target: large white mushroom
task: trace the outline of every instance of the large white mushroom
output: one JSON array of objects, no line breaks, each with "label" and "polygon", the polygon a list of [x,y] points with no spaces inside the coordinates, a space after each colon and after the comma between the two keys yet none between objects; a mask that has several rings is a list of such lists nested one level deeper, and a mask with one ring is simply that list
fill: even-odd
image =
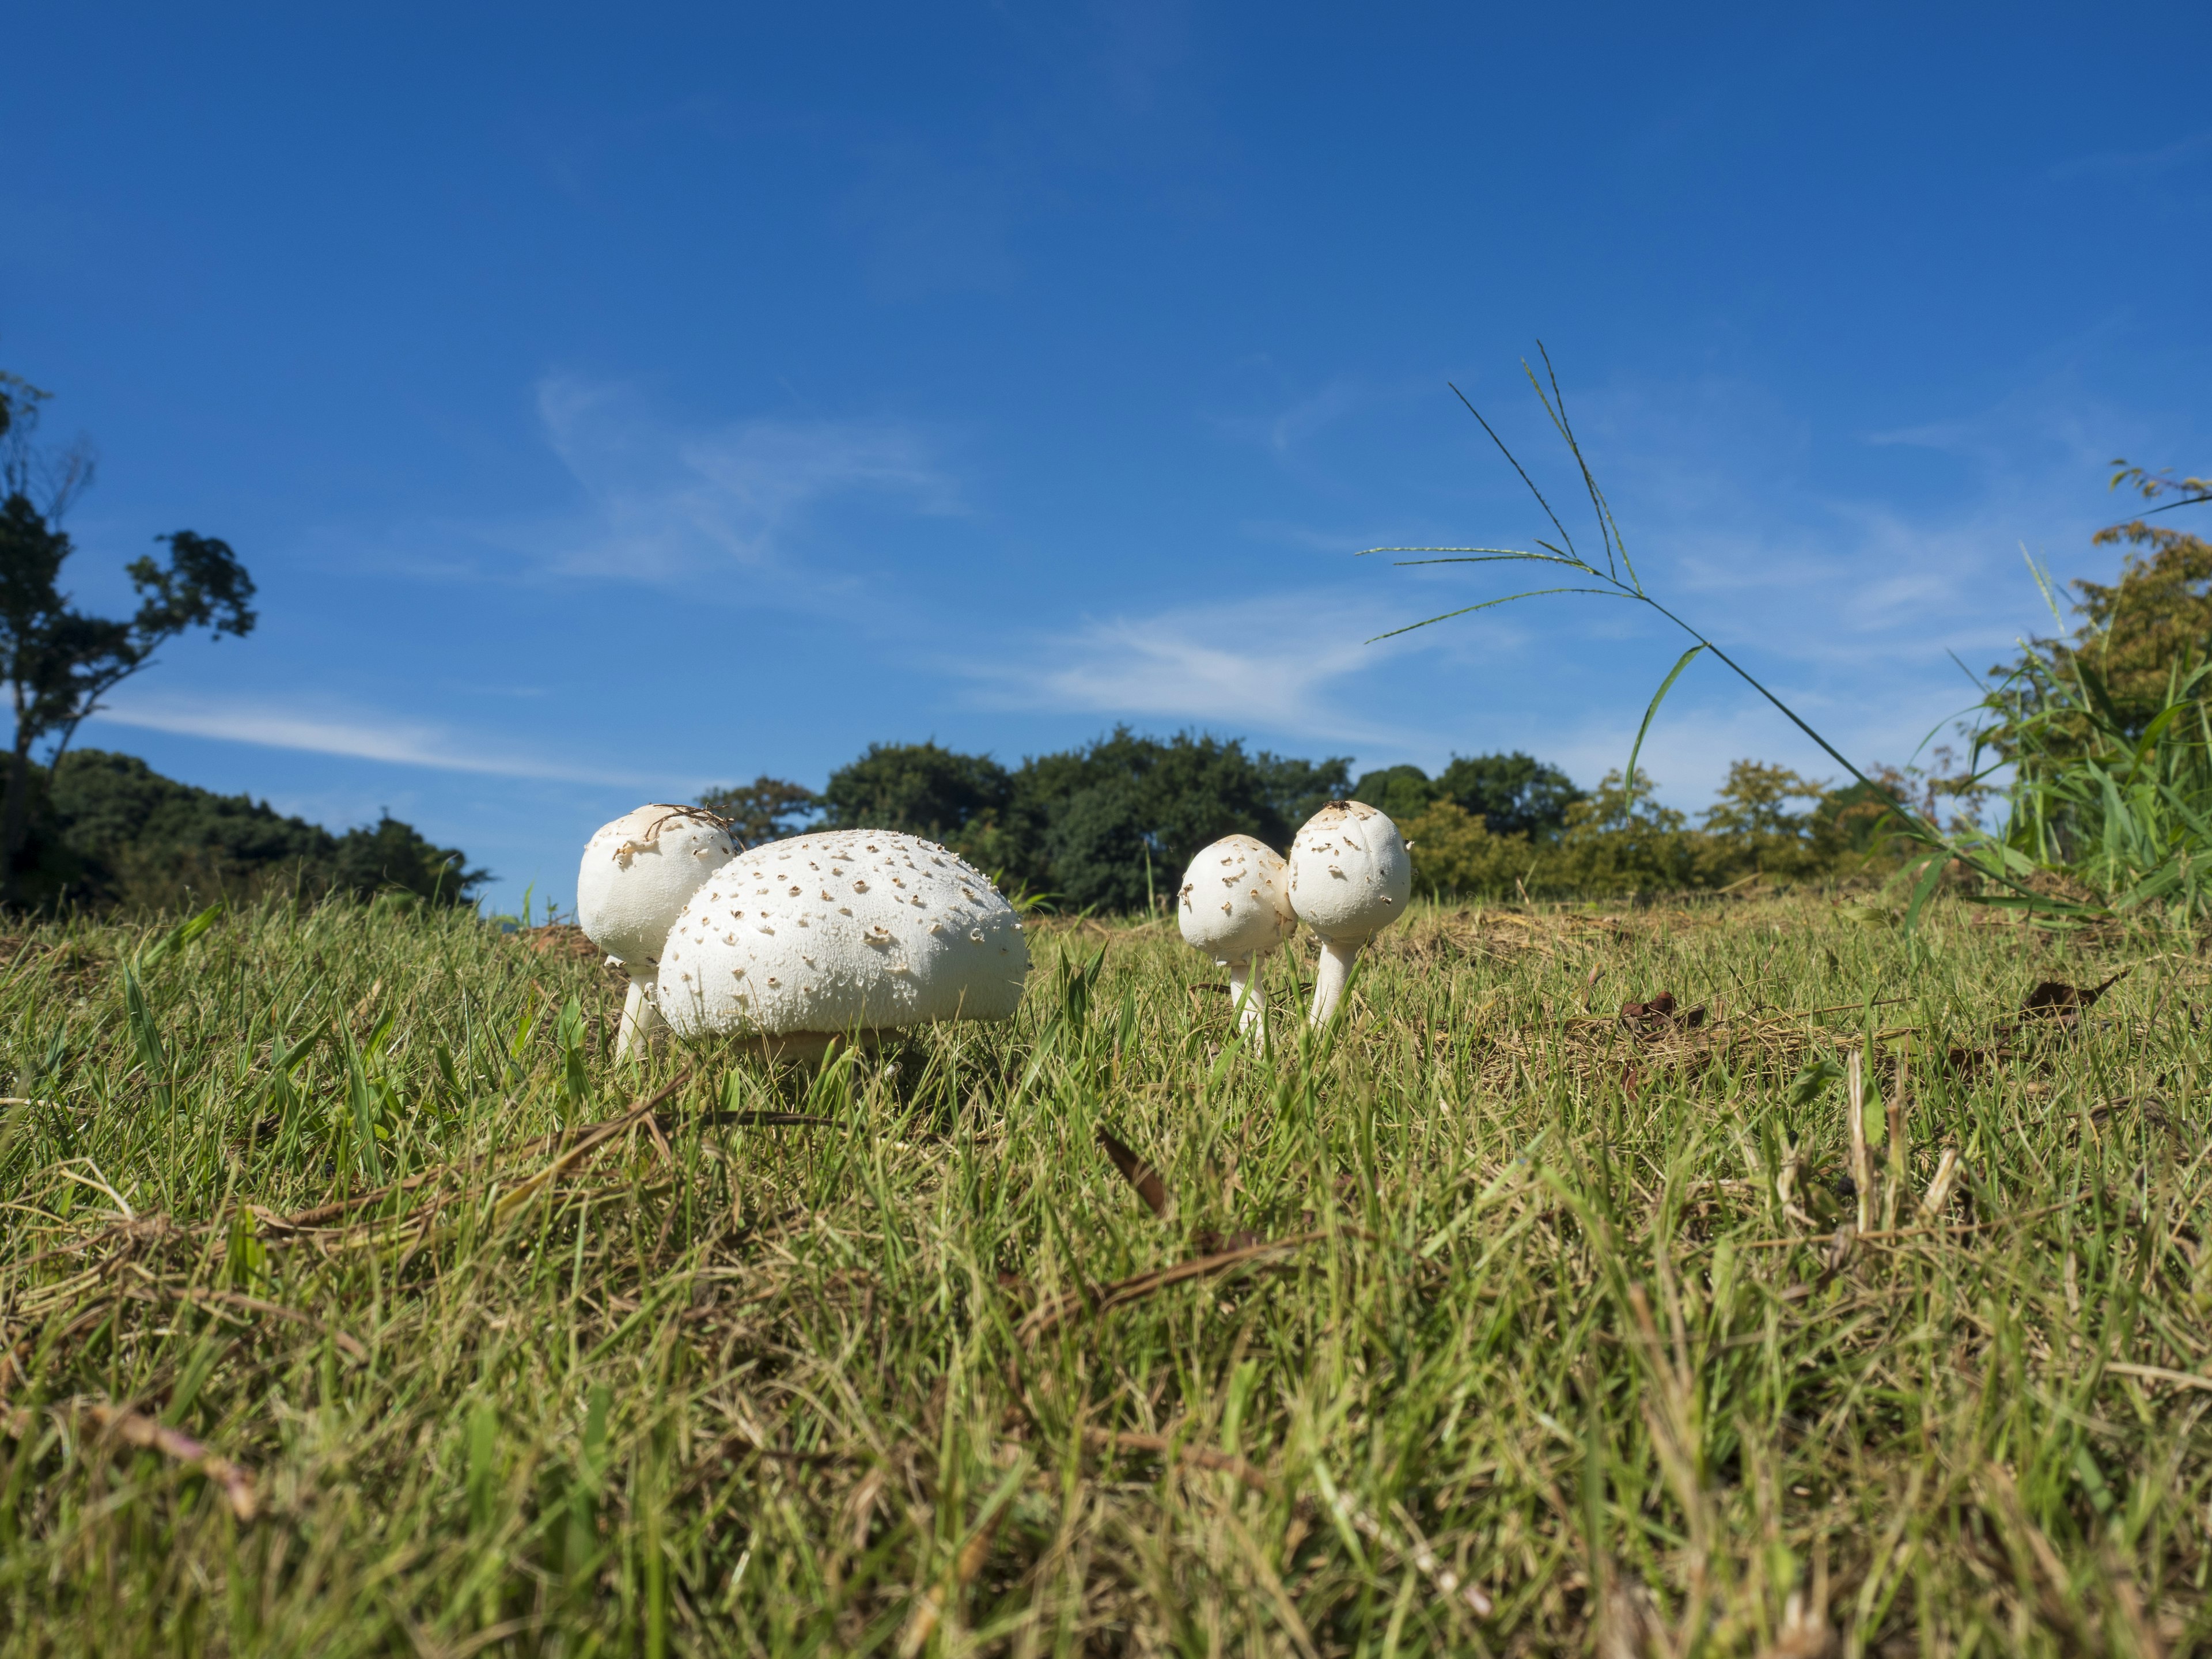
[{"label": "large white mushroom", "polygon": [[618,1029],[615,1058],[621,1060],[661,1024],[653,996],[664,944],[680,911],[708,879],[740,852],[723,820],[697,807],[650,803],[599,829],[586,844],[580,866],[576,902],[577,921],[596,946],[620,962],[631,980]]},{"label": "large white mushroom", "polygon": [[1212,843],[1197,854],[1186,871],[1180,891],[1179,924],[1186,943],[1207,952],[1228,969],[1231,996],[1239,1008],[1242,1029],[1264,1028],[1265,996],[1260,961],[1295,933],[1298,921],[1290,905],[1285,860],[1251,836],[1234,835]]},{"label": "large white mushroom", "polygon": [[1353,962],[1363,945],[1405,912],[1411,892],[1412,861],[1401,834],[1390,818],[1376,808],[1354,801],[1332,801],[1299,829],[1288,860],[1290,900],[1296,915],[1318,934],[1322,943],[1310,1021],[1317,1027],[1330,1019],[1340,1000]]},{"label": "large white mushroom", "polygon": [[947,1020],[1010,1018],[1018,1006],[1030,961],[1019,918],[988,878],[940,845],[908,835],[872,830],[814,833],[763,844],[723,866],[693,896],[669,932],[657,981],[659,1010],[679,1038],[730,1034],[756,1038],[763,1052],[799,1059],[817,1059],[835,1039]]}]

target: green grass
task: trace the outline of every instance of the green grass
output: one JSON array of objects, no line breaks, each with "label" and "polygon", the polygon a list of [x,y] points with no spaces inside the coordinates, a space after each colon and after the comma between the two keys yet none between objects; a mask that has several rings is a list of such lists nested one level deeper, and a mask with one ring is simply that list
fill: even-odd
[{"label": "green grass", "polygon": [[[2188,938],[2145,932],[2055,940],[1940,906],[1914,938],[1862,908],[1789,900],[1610,915],[1424,909],[1367,959],[1339,1030],[1263,1059],[1232,1042],[1218,971],[1156,924],[1040,932],[1030,1000],[1011,1027],[946,1029],[803,1080],[712,1052],[657,1054],[634,1073],[605,1058],[620,990],[596,967],[460,920],[347,906],[240,915],[144,956],[161,930],[73,924],[0,951],[0,1650],[8,1653],[1649,1652],[2179,1652],[2206,1645],[2212,1487],[2212,1263],[2205,1261],[2204,972]],[[1841,1064],[1871,1036],[1871,1239],[1838,1239],[1858,1207],[1830,1190],[1851,1158]],[[2040,978],[2090,983],[2134,965],[2074,1031],[1997,1030]],[[1703,1026],[1648,1035],[1592,1017],[1665,989],[1710,1010]],[[1304,1240],[1176,1283],[1109,1286],[1254,1238]],[[1157,1218],[1099,1147],[1104,1127],[1158,1168],[1170,1216]],[[614,1117],[684,1075],[659,1110],[590,1149],[560,1133]],[[1948,1147],[1962,1158],[1959,1195],[1932,1224],[1914,1209]],[[243,1471],[227,1486],[191,1442]]]}]

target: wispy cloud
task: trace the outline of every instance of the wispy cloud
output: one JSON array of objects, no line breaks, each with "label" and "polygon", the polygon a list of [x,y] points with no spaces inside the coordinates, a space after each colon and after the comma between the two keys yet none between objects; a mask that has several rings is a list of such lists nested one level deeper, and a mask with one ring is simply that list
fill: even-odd
[{"label": "wispy cloud", "polygon": [[2212,157],[2212,131],[2207,130],[2160,146],[2140,151],[2106,151],[2075,158],[2058,163],[2051,169],[2050,177],[2056,181],[2078,178],[2153,174]]},{"label": "wispy cloud", "polygon": [[1431,388],[1423,381],[1404,380],[1379,385],[1349,376],[1334,376],[1314,389],[1299,389],[1270,359],[1255,358],[1242,367],[1261,380],[1254,408],[1234,413],[1212,412],[1203,417],[1218,431],[1237,442],[1262,448],[1279,462],[1310,456],[1318,441],[1352,416],[1380,404],[1391,404],[1428,394]]},{"label": "wispy cloud", "polygon": [[[1721,380],[1674,387],[1640,387],[1582,396],[1595,463],[1656,588],[1692,601],[1686,611],[1719,640],[1812,675],[1882,670],[1953,678],[1944,652],[2004,651],[2021,630],[2049,627],[2018,550],[2057,550],[2062,567],[2095,568],[2103,559],[2090,548],[2106,459],[2140,435],[2140,421],[2084,393],[2062,369],[1988,407],[1820,442],[1782,416],[1763,390]],[[1929,459],[1877,459],[1885,450],[1919,450]],[[1853,475],[1855,487],[1838,488],[1836,474]]]},{"label": "wispy cloud", "polygon": [[830,510],[851,501],[873,501],[905,514],[944,516],[965,510],[935,435],[913,423],[892,418],[810,419],[757,418],[694,429],[673,423],[628,386],[553,374],[537,387],[537,410],[545,440],[581,491],[581,511],[463,528],[463,538],[496,548],[537,570],[573,577],[664,583],[735,564],[771,580],[786,557],[817,540]]},{"label": "wispy cloud", "polygon": [[842,200],[833,215],[838,228],[860,237],[867,253],[871,284],[880,297],[908,301],[941,293],[1002,292],[1016,285],[1022,270],[1012,251],[1012,221],[1034,167],[1026,163],[987,161],[957,164],[910,142],[874,145],[863,153],[863,179]]},{"label": "wispy cloud", "polygon": [[96,722],[229,742],[453,772],[621,787],[647,787],[666,782],[617,767],[580,765],[486,745],[435,726],[370,714],[319,716],[270,708],[266,702],[160,696],[120,702],[94,717]]},{"label": "wispy cloud", "polygon": [[950,665],[977,683],[979,698],[992,707],[1076,709],[1214,725],[1231,731],[1251,728],[1343,742],[1391,741],[1396,730],[1347,690],[1346,683],[1431,641],[1365,642],[1406,621],[1407,611],[1340,592],[1313,590],[1096,620],[1071,633],[1037,636],[1023,656],[993,665]]}]

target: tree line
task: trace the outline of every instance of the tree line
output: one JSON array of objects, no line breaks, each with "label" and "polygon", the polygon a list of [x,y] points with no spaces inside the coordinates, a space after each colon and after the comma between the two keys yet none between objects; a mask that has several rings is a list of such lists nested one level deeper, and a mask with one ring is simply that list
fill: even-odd
[{"label": "tree line", "polygon": [[[1146,737],[1122,725],[1085,746],[1028,757],[1015,766],[936,744],[878,744],[831,775],[819,793],[773,776],[708,793],[700,803],[727,817],[748,844],[817,829],[885,828],[928,836],[992,873],[1010,891],[1070,911],[1132,913],[1161,906],[1197,850],[1225,835],[1247,834],[1281,850],[1303,820],[1331,798],[1358,799],[1390,814],[1411,843],[1418,884],[1434,896],[1619,893],[1722,887],[1756,875],[1787,881],[1816,880],[1881,866],[1890,851],[1881,827],[1888,806],[1861,784],[1839,791],[1778,766],[1742,760],[1700,821],[1656,803],[1648,775],[1631,792],[1612,774],[1593,793],[1579,789],[1560,769],[1520,752],[1455,757],[1434,776],[1409,763],[1352,775],[1350,758],[1292,759],[1204,732]],[[1945,787],[1941,778],[1893,771],[1889,787],[1924,794]]]},{"label": "tree line", "polygon": [[470,904],[489,873],[471,867],[460,849],[437,847],[410,825],[386,813],[376,823],[337,833],[244,796],[228,796],[166,778],[134,756],[79,748],[64,754],[53,768],[29,768],[25,838],[16,863],[18,900],[29,907],[173,910],[196,908],[220,896],[246,899],[273,890],[311,900],[402,893],[441,906]]}]

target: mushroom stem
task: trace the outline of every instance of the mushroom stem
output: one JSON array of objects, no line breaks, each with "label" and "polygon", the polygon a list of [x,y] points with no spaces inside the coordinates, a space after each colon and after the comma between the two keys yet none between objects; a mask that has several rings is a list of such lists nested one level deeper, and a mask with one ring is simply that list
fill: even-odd
[{"label": "mushroom stem", "polygon": [[1333,1016],[1343,995],[1354,962],[1364,941],[1358,940],[1347,942],[1322,939],[1309,1024],[1316,1028],[1325,1025]]},{"label": "mushroom stem", "polygon": [[1259,959],[1255,956],[1229,960],[1226,963],[1231,1006],[1238,1011],[1240,1029],[1249,1031],[1257,1025],[1264,1025],[1266,1006],[1263,976],[1257,971]]},{"label": "mushroom stem", "polygon": [[651,981],[633,978],[629,983],[618,1026],[614,1057],[618,1063],[641,1049],[644,1042],[666,1026],[652,994]]}]

